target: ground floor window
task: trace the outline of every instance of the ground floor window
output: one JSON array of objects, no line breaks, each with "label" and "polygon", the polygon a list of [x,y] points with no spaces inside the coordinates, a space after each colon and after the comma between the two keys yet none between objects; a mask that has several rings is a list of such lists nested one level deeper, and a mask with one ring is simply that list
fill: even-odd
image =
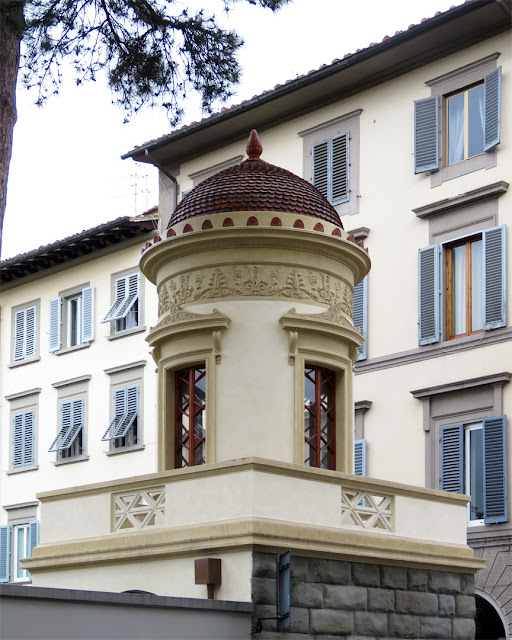
[{"label": "ground floor window", "polygon": [[175,457],[175,468],[181,468],[205,464],[206,420],[206,370],[204,366],[196,366],[180,370],[175,372],[175,445],[174,449]]},{"label": "ground floor window", "polygon": [[336,469],[335,406],[336,376],[335,372],[318,366],[306,364],[304,378],[305,383],[304,400],[304,440],[305,444],[304,463],[310,466],[332,470]]}]

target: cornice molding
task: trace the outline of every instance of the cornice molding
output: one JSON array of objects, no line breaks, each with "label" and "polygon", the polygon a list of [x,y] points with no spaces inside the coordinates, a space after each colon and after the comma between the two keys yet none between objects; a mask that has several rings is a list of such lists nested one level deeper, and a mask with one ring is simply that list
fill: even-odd
[{"label": "cornice molding", "polygon": [[418,218],[429,218],[446,212],[452,209],[473,204],[479,201],[491,198],[496,198],[506,193],[510,184],[504,181],[500,181],[495,183],[472,190],[459,195],[429,204],[421,206],[412,210]]}]

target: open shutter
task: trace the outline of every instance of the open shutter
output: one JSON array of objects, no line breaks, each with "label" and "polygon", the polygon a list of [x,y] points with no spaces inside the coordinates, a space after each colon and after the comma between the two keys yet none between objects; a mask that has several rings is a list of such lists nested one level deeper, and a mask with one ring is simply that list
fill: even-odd
[{"label": "open shutter", "polygon": [[129,312],[138,298],[139,296],[139,285],[140,273],[136,273],[126,277],[127,284],[126,289],[126,293],[124,301],[112,316],[112,319],[123,319]]},{"label": "open shutter", "polygon": [[31,521],[29,524],[29,552],[27,557],[32,557],[32,552],[33,548],[39,544],[39,521]]},{"label": "open shutter", "polygon": [[349,134],[345,133],[332,139],[332,196],[331,203],[334,205],[340,204],[349,200]]},{"label": "open shutter", "polygon": [[354,475],[366,476],[366,442],[365,438],[360,440],[356,440],[354,444]]},{"label": "open shutter", "polygon": [[122,420],[115,430],[113,436],[115,438],[120,438],[125,436],[135,420],[138,413],[138,387],[136,386],[126,388],[126,410]]},{"label": "open shutter", "polygon": [[0,526],[0,583],[5,583],[9,582],[10,572],[10,525]]},{"label": "open shutter", "polygon": [[25,358],[30,358],[36,356],[36,307],[31,307],[26,309],[25,330]]},{"label": "open shutter", "polygon": [[507,463],[507,449],[506,416],[492,417],[483,419],[484,439],[484,494],[485,498],[484,517],[484,524],[491,524],[508,522]]},{"label": "open shutter", "polygon": [[483,261],[484,275],[483,279],[484,293],[484,330],[506,326],[506,226],[502,225],[483,231],[484,250]]},{"label": "open shutter", "polygon": [[437,170],[439,167],[439,126],[438,122],[439,112],[439,98],[437,95],[415,101],[414,106],[414,140],[415,162],[415,172],[416,174],[428,171]]},{"label": "open shutter", "polygon": [[329,141],[325,141],[312,146],[312,161],[313,165],[312,169],[313,179],[313,184],[327,199],[329,195]]},{"label": "open shutter", "polygon": [[13,361],[19,361],[24,359],[25,326],[26,318],[25,310],[15,312],[15,326],[14,330],[15,332]]},{"label": "open shutter", "polygon": [[117,389],[114,394],[114,417],[106,431],[101,439],[103,441],[114,439],[114,434],[117,430],[118,426],[122,423],[126,413],[127,397],[127,391],[126,387],[121,389]]},{"label": "open shutter", "polygon": [[463,452],[463,443],[464,429],[462,424],[443,427],[441,431],[441,489],[447,491],[459,493],[464,493]]},{"label": "open shutter", "polygon": [[116,313],[119,308],[123,303],[125,299],[126,293],[126,280],[125,276],[120,278],[116,279],[114,289],[115,299],[109,310],[104,318],[103,317],[102,323],[110,322],[114,317]]},{"label": "open shutter", "polygon": [[82,342],[86,343],[92,341],[94,338],[94,287],[83,288],[82,293]]},{"label": "open shutter", "polygon": [[419,345],[424,345],[438,342],[440,338],[440,326],[439,293],[440,289],[439,274],[439,245],[432,245],[419,251]]},{"label": "open shutter", "polygon": [[367,359],[367,275],[359,284],[354,287],[353,300],[353,320],[354,326],[360,330],[364,341],[362,345],[358,349],[359,354],[358,361]]},{"label": "open shutter", "polygon": [[61,429],[49,449],[50,452],[66,449],[70,447],[80,432],[83,424],[83,399],[79,399],[63,403],[61,407]]},{"label": "open shutter", "polygon": [[49,341],[49,351],[54,352],[60,350],[61,346],[61,298],[59,297],[50,300],[50,318]]},{"label": "open shutter", "polygon": [[484,150],[488,151],[500,143],[501,123],[500,117],[501,111],[501,88],[502,68],[500,66],[484,78]]}]

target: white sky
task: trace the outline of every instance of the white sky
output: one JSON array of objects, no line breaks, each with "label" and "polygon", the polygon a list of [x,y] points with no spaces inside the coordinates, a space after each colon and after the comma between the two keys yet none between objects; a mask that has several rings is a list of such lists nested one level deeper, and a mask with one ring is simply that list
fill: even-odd
[{"label": "white sky", "polygon": [[[124,112],[111,104],[111,95],[101,80],[77,88],[72,84],[72,70],[58,96],[50,98],[42,109],[33,106],[34,95],[22,89],[18,90],[18,120],[14,133],[14,145],[9,178],[2,253],[2,259],[28,251],[121,216],[138,214],[156,204],[158,199],[156,170],[149,165],[120,160],[120,156],[134,147],[171,131],[164,110],[146,110],[133,117],[129,124],[123,124]],[[225,105],[230,106],[331,61],[395,33],[462,2],[457,0],[296,0],[276,14],[255,7],[243,0],[225,18],[218,0],[203,1],[189,0],[186,4],[192,9],[207,5],[205,11],[218,10],[223,22],[242,36],[245,44],[240,56],[244,75],[236,93]],[[190,99],[182,124],[202,118],[195,101]]]}]

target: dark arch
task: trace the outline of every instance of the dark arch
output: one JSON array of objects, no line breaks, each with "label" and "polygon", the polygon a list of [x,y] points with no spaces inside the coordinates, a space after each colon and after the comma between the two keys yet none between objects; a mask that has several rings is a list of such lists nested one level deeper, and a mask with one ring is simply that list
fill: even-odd
[{"label": "dark arch", "polygon": [[475,618],[476,624],[476,631],[475,640],[497,640],[507,637],[500,615],[489,601],[481,596],[475,595],[476,605],[476,614]]}]

